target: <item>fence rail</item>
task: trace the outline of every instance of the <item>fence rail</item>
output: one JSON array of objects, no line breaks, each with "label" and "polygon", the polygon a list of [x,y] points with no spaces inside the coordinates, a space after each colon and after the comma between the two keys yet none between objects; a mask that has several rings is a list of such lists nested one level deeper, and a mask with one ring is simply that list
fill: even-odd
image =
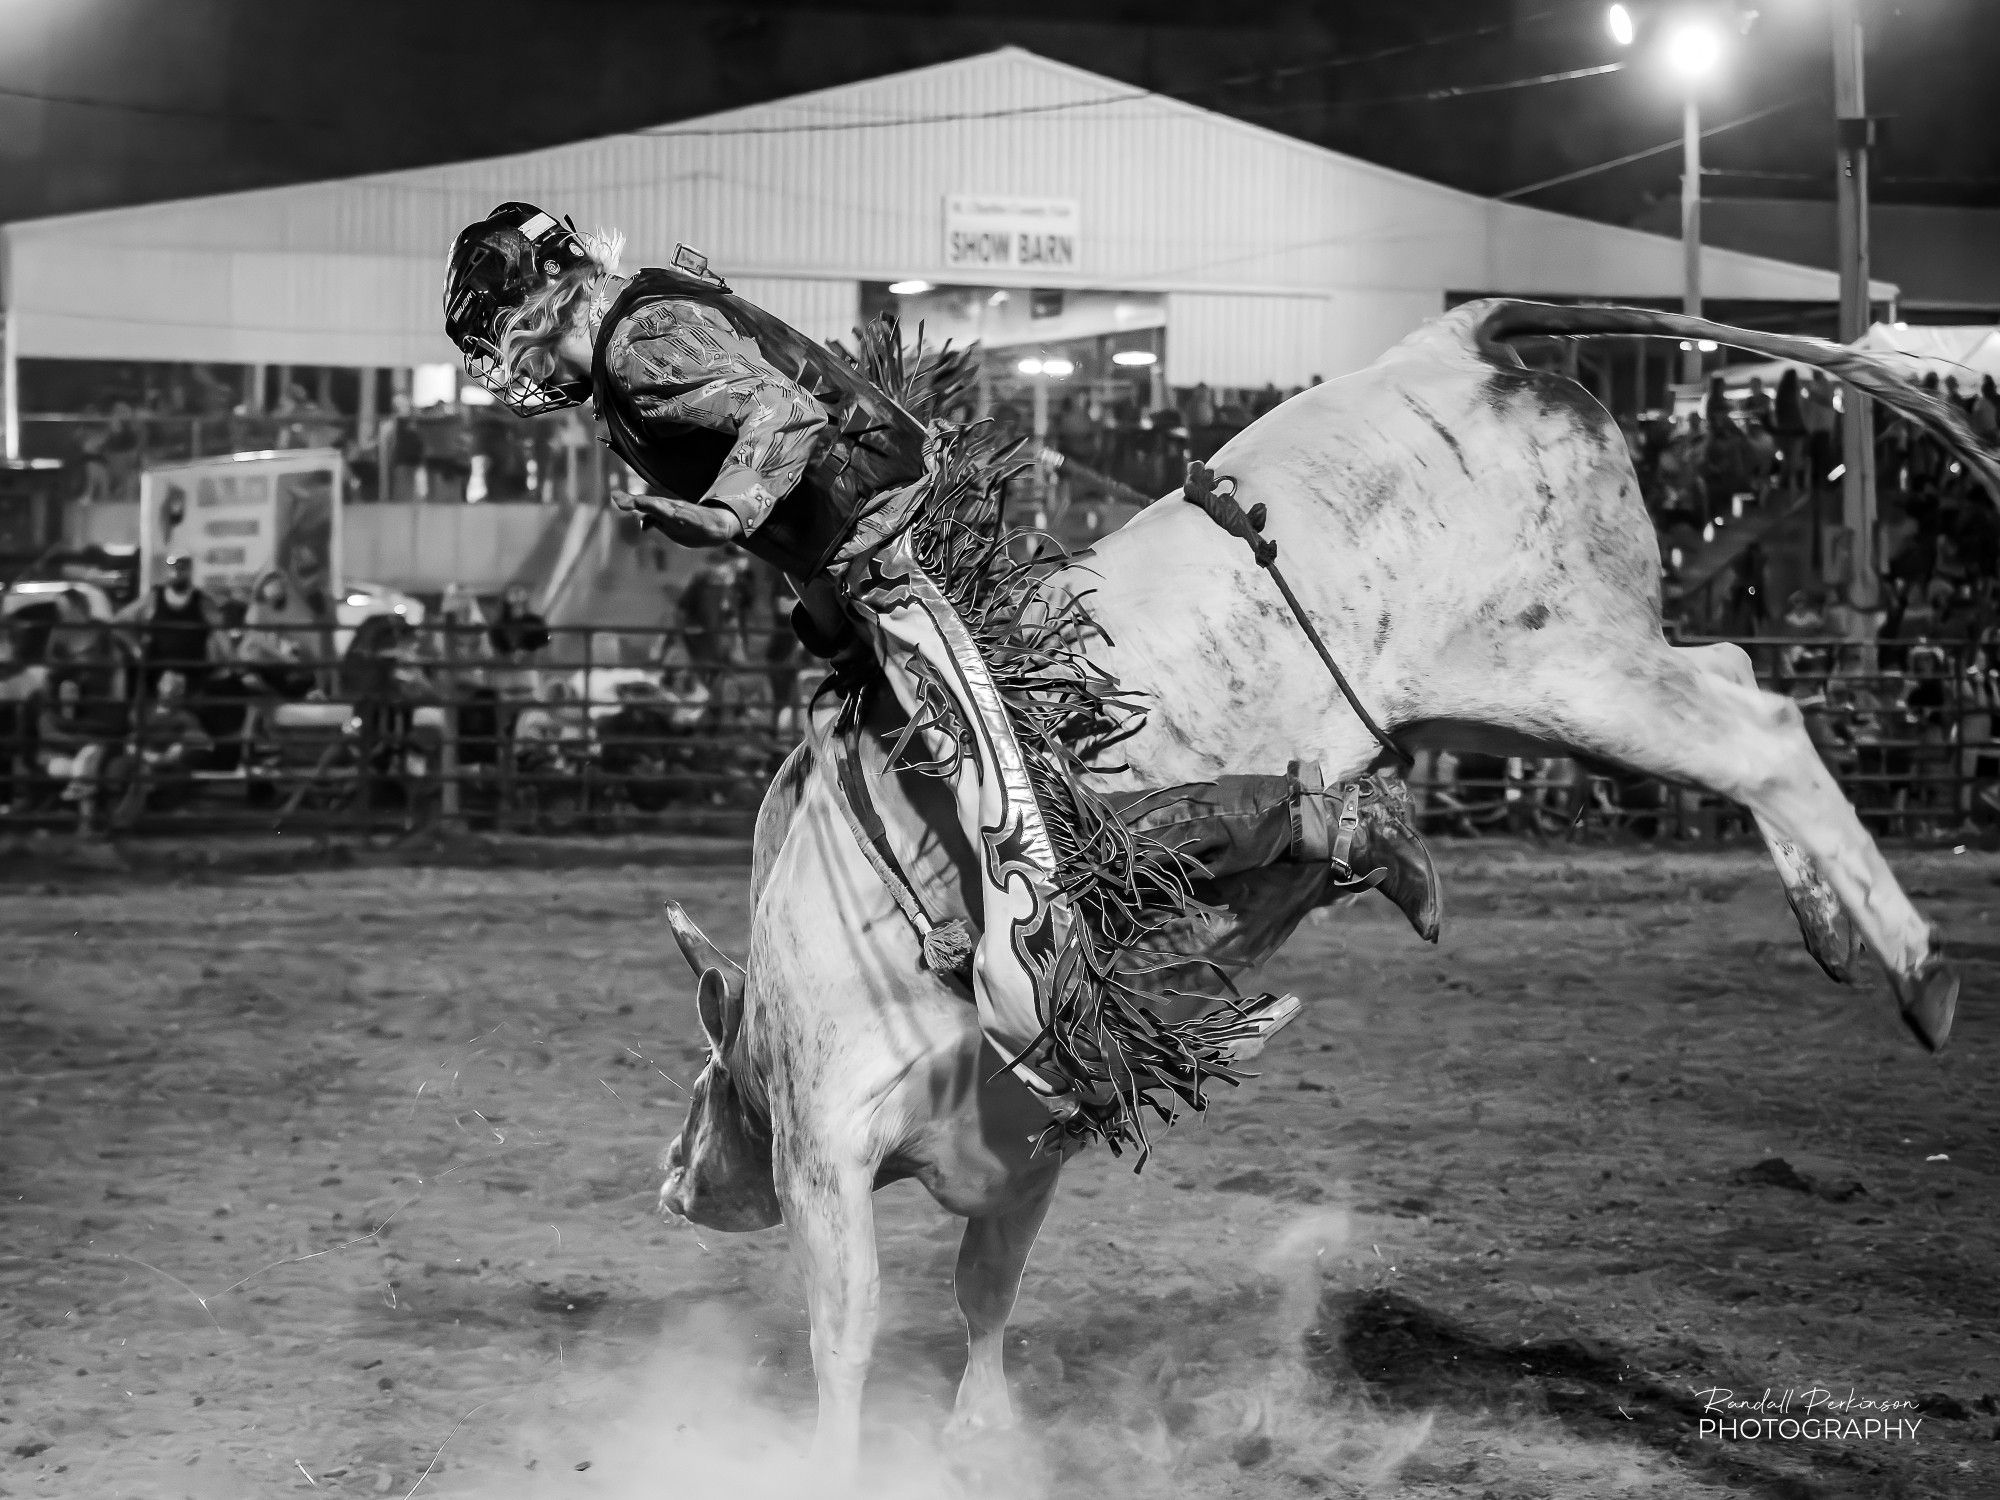
[{"label": "fence rail", "polygon": [[[0,827],[142,832],[175,829],[409,830],[440,821],[519,831],[608,831],[680,823],[719,807],[749,810],[802,731],[804,707],[824,673],[785,630],[551,629],[472,623],[257,624],[214,631],[197,651],[137,625],[16,615],[0,638],[13,652],[0,662]],[[1864,819],[1878,834],[1938,838],[2000,823],[2000,747],[1993,735],[2000,676],[1975,644],[1858,645],[1831,640],[1746,641],[1764,685],[1797,701],[1814,742]],[[1427,832],[1450,836],[1510,832],[1569,839],[1750,837],[1742,810],[1718,799],[1603,766],[1432,754],[1423,755],[1409,780]]]}]

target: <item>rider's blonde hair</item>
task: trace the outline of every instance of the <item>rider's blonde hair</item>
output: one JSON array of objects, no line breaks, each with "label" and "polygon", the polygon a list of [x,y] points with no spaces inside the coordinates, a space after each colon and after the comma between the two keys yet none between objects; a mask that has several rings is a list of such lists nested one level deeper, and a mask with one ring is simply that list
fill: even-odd
[{"label": "rider's blonde hair", "polygon": [[505,379],[510,382],[523,377],[536,382],[545,381],[554,374],[555,349],[572,326],[587,319],[595,291],[604,280],[616,275],[625,237],[619,230],[601,230],[579,236],[589,260],[562,273],[528,296],[500,325],[499,357]]}]

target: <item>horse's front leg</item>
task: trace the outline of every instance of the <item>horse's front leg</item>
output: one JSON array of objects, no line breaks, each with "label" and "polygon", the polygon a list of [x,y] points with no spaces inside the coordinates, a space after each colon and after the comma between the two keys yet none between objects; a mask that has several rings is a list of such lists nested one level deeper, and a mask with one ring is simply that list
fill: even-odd
[{"label": "horse's front leg", "polygon": [[967,1331],[968,1358],[946,1435],[960,1437],[987,1430],[1011,1427],[1015,1423],[1004,1370],[1004,1337],[1026,1263],[1053,1197],[1059,1173],[1059,1163],[1052,1160],[1016,1207],[996,1215],[969,1218],[955,1268],[954,1288]]},{"label": "horse's front leg", "polygon": [[818,1475],[831,1491],[853,1482],[858,1460],[862,1398],[879,1316],[879,1274],[871,1198],[875,1166],[862,1152],[846,1149],[815,1131],[796,1126],[773,1143],[776,1181],[795,1258],[805,1279],[811,1322],[811,1347],[819,1399],[818,1419],[811,1454]]}]

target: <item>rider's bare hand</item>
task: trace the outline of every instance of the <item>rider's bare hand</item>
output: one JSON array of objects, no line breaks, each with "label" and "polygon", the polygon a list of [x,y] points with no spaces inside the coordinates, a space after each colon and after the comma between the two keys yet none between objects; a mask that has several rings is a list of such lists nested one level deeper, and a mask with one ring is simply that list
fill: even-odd
[{"label": "rider's bare hand", "polygon": [[741,521],[735,513],[721,506],[691,503],[677,498],[635,494],[613,489],[610,497],[619,509],[638,516],[643,524],[662,533],[675,542],[692,547],[713,547],[739,538],[742,533]]}]

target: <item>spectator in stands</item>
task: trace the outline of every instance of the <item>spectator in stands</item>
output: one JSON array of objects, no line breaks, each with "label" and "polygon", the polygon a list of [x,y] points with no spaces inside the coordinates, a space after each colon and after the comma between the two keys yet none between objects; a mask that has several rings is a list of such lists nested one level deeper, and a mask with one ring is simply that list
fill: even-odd
[{"label": "spectator in stands", "polygon": [[1761,376],[1752,376],[1743,405],[1743,418],[1747,424],[1770,430],[1774,425],[1774,413],[1773,402]]},{"label": "spectator in stands", "polygon": [[[1925,433],[1917,432],[1910,443],[1906,471],[1906,488],[1917,493],[1931,493],[1936,491],[1946,476],[1949,460],[1944,448]],[[1925,374],[1920,383],[1923,390],[1933,397],[1944,399],[1937,372],[1931,371]]]},{"label": "spectator in stands", "polygon": [[111,820],[113,828],[129,826],[154,794],[181,795],[215,747],[211,738],[186,703],[186,682],[179,672],[162,672],[155,693],[142,707],[132,735],[133,753],[119,753],[108,762],[99,780],[104,787],[126,789]]},{"label": "spectator in stands", "polygon": [[256,584],[244,621],[244,630],[235,650],[236,660],[246,668],[245,681],[251,690],[286,699],[302,699],[315,685],[311,662],[316,644],[313,613],[300,601],[293,600],[286,575],[274,570],[265,574]]},{"label": "spectator in stands", "polygon": [[424,498],[432,503],[459,503],[464,501],[471,468],[471,433],[463,414],[442,405],[427,410],[414,420],[423,450]]},{"label": "spectator in stands", "polygon": [[11,809],[23,800],[16,778],[29,768],[25,762],[34,742],[34,717],[47,689],[49,674],[46,665],[26,659],[21,630],[11,621],[0,622],[0,811]]},{"label": "spectator in stands", "polygon": [[155,692],[160,674],[169,670],[179,671],[197,693],[205,688],[221,621],[218,603],[194,584],[192,558],[182,552],[165,559],[166,578],[118,614],[120,620],[138,624],[146,690]]},{"label": "spectator in stands", "polygon": [[1057,419],[1055,436],[1057,449],[1068,457],[1088,463],[1092,460],[1095,428],[1089,416],[1086,397],[1073,394],[1067,398]]},{"label": "spectator in stands", "polygon": [[1780,482],[1788,489],[1796,491],[1805,488],[1809,469],[1809,443],[1800,381],[1796,368],[1788,368],[1780,378],[1773,402],[1772,419],[1780,456]]},{"label": "spectator in stands", "polygon": [[53,697],[44,704],[36,726],[36,752],[43,775],[68,781],[60,799],[78,805],[80,834],[93,832],[99,781],[111,743],[108,733],[86,705],[81,682],[66,674],[56,679]]},{"label": "spectator in stands", "polygon": [[383,418],[377,438],[377,446],[385,455],[388,479],[383,499],[407,503],[418,499],[424,458],[424,445],[413,417],[410,398],[401,393],[394,395],[390,413]]},{"label": "spectator in stands", "polygon": [[1213,394],[1205,383],[1197,383],[1190,392],[1184,411],[1186,424],[1191,428],[1197,429],[1213,427],[1217,421],[1217,409]]},{"label": "spectator in stands", "polygon": [[1710,377],[1702,415],[1712,435],[1718,431],[1724,423],[1733,423],[1733,409],[1729,399],[1724,376],[1719,373]]},{"label": "spectator in stands", "polygon": [[138,480],[144,446],[144,434],[138,414],[129,402],[119,401],[114,403],[101,448],[101,455],[106,474],[104,498],[114,501],[137,500]]},{"label": "spectator in stands", "polygon": [[1823,369],[1815,369],[1805,390],[1802,401],[1803,416],[1808,440],[1808,484],[1814,491],[1829,483],[1828,476],[1837,461],[1839,420],[1835,405],[1835,388]]},{"label": "spectator in stands", "polygon": [[1743,639],[1760,635],[1767,612],[1766,557],[1760,544],[1754,541],[1745,548],[1735,564],[1723,610],[1721,633],[1734,639]]},{"label": "spectator in stands", "polygon": [[796,698],[804,657],[800,643],[790,621],[797,601],[790,591],[790,582],[781,576],[773,592],[762,656],[771,691],[773,732],[784,732],[795,720]]},{"label": "spectator in stands", "polygon": [[1744,435],[1725,399],[1717,415],[1708,423],[1708,438],[1703,455],[1702,482],[1706,505],[1705,518],[1711,521],[1731,516],[1732,498],[1752,488],[1751,455]]},{"label": "spectator in stands", "polygon": [[1277,408],[1285,398],[1273,382],[1267,382],[1266,386],[1252,398],[1250,409],[1250,415],[1253,421],[1266,415]]},{"label": "spectator in stands", "polygon": [[1984,377],[1978,394],[1971,404],[1969,419],[1975,432],[1984,443],[2000,445],[2000,390],[1993,375],[1989,374]]},{"label": "spectator in stands", "polygon": [[741,664],[746,555],[733,546],[713,550],[684,591],[676,609],[690,659],[715,705],[721,703],[728,668]]},{"label": "spectator in stands", "polygon": [[488,640],[497,656],[517,664],[548,646],[552,637],[545,619],[531,608],[529,591],[525,584],[515,583],[507,586],[498,615],[488,633]]},{"label": "spectator in stands", "polygon": [[341,665],[339,685],[343,696],[355,705],[361,724],[361,758],[374,774],[387,774],[407,744],[415,704],[434,700],[436,695],[420,667],[411,660],[415,631],[401,616],[373,615],[358,626]]}]

